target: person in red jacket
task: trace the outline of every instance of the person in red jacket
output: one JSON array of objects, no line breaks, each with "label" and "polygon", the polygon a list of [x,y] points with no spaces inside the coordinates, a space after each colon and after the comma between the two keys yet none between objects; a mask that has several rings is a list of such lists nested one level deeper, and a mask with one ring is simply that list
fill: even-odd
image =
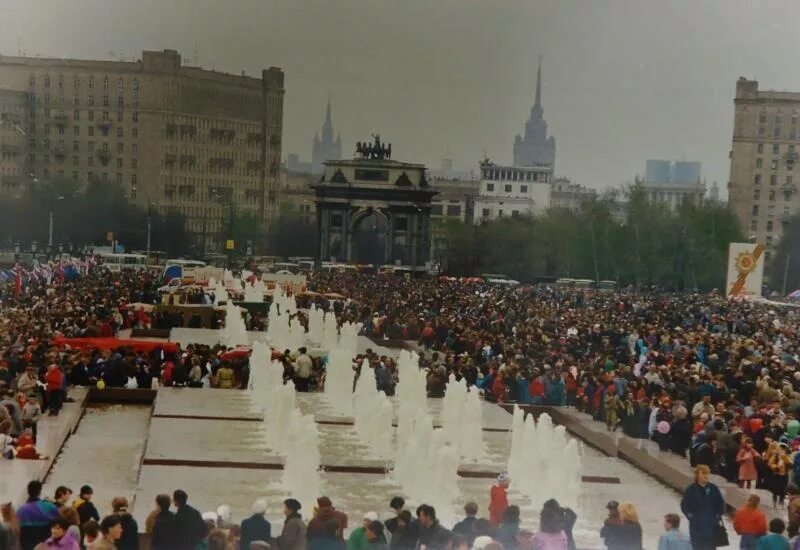
[{"label": "person in red jacket", "polygon": [[499,526],[503,519],[505,512],[509,505],[508,501],[507,490],[510,484],[510,478],[506,472],[503,472],[497,476],[497,483],[491,487],[490,494],[490,501],[489,508],[491,524],[495,527]]},{"label": "person in red jacket", "polygon": [[56,363],[51,363],[48,368],[45,378],[46,382],[48,407],[50,416],[58,415],[62,405],[63,399],[63,373]]}]

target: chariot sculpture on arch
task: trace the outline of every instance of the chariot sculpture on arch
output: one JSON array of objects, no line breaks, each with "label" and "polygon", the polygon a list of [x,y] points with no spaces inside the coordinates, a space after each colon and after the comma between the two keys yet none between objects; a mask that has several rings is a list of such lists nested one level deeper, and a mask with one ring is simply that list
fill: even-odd
[{"label": "chariot sculpture on arch", "polygon": [[379,134],[372,134],[373,142],[356,142],[356,154],[360,159],[381,160],[391,159],[391,144],[381,143]]}]

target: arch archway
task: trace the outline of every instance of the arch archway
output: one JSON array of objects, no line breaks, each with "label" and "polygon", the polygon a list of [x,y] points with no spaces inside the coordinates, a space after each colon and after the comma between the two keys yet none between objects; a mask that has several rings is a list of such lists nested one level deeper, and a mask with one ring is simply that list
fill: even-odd
[{"label": "arch archway", "polygon": [[388,225],[386,217],[374,210],[370,210],[359,218],[355,219],[353,223],[352,236],[351,261],[360,264],[382,265],[386,263],[386,252]]}]

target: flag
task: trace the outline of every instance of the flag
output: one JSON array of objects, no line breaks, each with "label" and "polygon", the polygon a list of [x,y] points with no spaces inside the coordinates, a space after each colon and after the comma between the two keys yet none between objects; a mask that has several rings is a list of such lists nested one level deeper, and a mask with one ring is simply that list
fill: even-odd
[{"label": "flag", "polygon": [[22,266],[17,262],[14,268],[15,276],[15,296],[20,296],[22,289],[22,277],[24,269],[23,270]]}]

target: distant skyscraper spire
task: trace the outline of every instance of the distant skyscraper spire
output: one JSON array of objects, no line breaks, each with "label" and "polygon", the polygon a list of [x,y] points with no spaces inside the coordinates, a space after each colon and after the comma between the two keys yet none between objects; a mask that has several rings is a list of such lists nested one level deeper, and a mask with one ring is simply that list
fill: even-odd
[{"label": "distant skyscraper spire", "polygon": [[535,97],[534,109],[542,112],[541,101],[541,76],[542,58],[540,54],[539,59],[537,74]]},{"label": "distant skyscraper spire", "polygon": [[331,99],[328,97],[327,102],[325,119],[319,136],[315,135],[312,147],[312,173],[321,173],[323,169],[323,163],[327,160],[341,160],[341,140],[337,133],[335,140],[332,119]]}]

